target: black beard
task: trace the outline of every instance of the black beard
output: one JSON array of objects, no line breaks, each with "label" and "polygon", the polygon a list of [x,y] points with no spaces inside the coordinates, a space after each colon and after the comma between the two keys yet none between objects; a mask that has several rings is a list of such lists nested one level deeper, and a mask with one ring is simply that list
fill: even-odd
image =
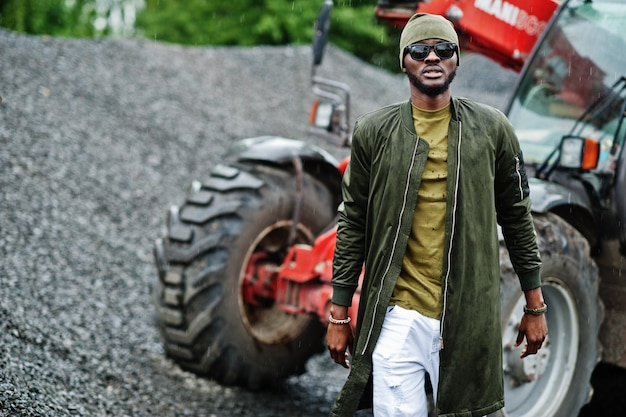
[{"label": "black beard", "polygon": [[444,93],[448,90],[451,83],[454,79],[456,75],[456,70],[452,71],[444,83],[438,86],[428,86],[419,81],[417,77],[413,74],[407,71],[407,75],[412,85],[416,87],[420,92],[430,97],[436,97]]}]

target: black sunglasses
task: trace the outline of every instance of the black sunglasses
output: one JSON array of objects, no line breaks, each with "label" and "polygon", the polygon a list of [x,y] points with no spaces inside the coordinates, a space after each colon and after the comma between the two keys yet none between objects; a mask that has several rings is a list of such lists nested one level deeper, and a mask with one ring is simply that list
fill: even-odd
[{"label": "black sunglasses", "polygon": [[457,46],[455,43],[447,42],[446,43],[428,44],[412,44],[405,47],[404,51],[404,55],[409,54],[413,60],[420,61],[424,60],[430,53],[430,50],[433,49],[438,57],[442,59],[448,59],[452,58],[457,50]]}]

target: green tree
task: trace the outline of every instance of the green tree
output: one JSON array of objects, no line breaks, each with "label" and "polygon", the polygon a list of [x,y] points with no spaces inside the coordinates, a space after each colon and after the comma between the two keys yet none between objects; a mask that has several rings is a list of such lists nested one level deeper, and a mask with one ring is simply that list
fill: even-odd
[{"label": "green tree", "polygon": [[0,26],[16,31],[34,34],[42,34],[64,36],[92,36],[95,32],[89,18],[93,15],[93,10],[88,7],[91,1],[87,0],[76,0],[69,3],[65,0],[0,0]]},{"label": "green tree", "polygon": [[337,6],[333,13],[330,38],[331,42],[370,63],[377,66],[394,72],[399,71],[398,64],[397,51],[401,29],[394,28],[378,21],[374,15],[374,7],[377,2],[376,0],[350,1],[346,0],[342,2],[336,2]]},{"label": "green tree", "polygon": [[77,37],[85,37],[132,34],[132,23],[125,14],[126,10],[133,10],[136,5],[141,3],[141,0],[0,0],[0,26],[11,30],[33,34],[42,35]]},{"label": "green tree", "polygon": [[169,42],[193,45],[233,45],[246,46],[263,44],[272,45],[291,43],[301,43],[310,41],[312,34],[311,24],[303,25],[304,21],[312,24],[316,15],[316,6],[309,0],[290,1],[282,0],[232,0],[228,2],[218,2],[202,0],[190,0],[183,3],[176,0],[146,0],[146,7],[138,13],[136,26],[147,37]]},{"label": "green tree", "polygon": [[[231,45],[236,46],[302,44],[311,43],[313,34],[313,23],[324,1],[298,0],[232,0],[228,2],[221,2],[202,0],[189,0],[183,3],[176,0],[146,0],[146,7],[138,12],[135,28],[145,37],[168,42],[192,45]],[[330,41],[365,60],[381,67],[393,69],[397,68],[395,49],[397,44],[398,35],[395,30],[377,22],[373,13],[376,0],[336,0],[331,23]]]},{"label": "green tree", "polygon": [[[0,0],[0,26],[16,31],[42,35],[81,37],[139,34],[148,38],[168,42],[191,45],[225,45],[234,46],[308,44],[312,41],[313,23],[324,0],[232,0],[226,1],[204,0],[66,0]],[[373,11],[378,0],[336,0],[331,23],[330,41],[366,61],[390,70],[397,70],[396,51],[398,40],[398,31],[376,21]],[[136,21],[132,22],[132,13],[136,6],[145,3],[145,7],[138,10]]]}]

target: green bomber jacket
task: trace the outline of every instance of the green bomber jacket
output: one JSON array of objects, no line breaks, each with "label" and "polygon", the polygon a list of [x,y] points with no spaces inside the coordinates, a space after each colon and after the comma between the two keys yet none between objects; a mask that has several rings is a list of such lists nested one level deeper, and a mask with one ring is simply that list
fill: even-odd
[{"label": "green bomber jacket", "polygon": [[[524,291],[540,287],[540,258],[530,211],[529,188],[519,143],[511,125],[501,111],[464,98],[452,97],[448,138],[448,169],[443,276],[443,310],[441,321],[440,377],[437,406],[438,415],[449,417],[483,416],[504,407],[500,310],[499,242],[497,224],[501,227],[510,258]],[[360,117],[354,127],[350,161],[342,183],[343,200],[340,206],[336,248],[333,261],[333,303],[350,306],[363,266],[365,271],[360,296],[355,342],[350,373],[331,412],[331,416],[353,417],[354,411],[371,399],[371,358],[392,292],[401,268],[417,200],[417,194],[429,149],[428,143],[416,136],[412,118],[411,102],[407,101],[388,106]]]}]

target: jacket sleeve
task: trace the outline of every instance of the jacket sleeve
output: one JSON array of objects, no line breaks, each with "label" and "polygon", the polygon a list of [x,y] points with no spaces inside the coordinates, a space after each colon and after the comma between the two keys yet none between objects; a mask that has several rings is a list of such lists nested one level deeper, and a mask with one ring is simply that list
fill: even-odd
[{"label": "jacket sleeve", "polygon": [[360,274],[365,260],[366,244],[366,224],[369,189],[370,163],[370,155],[366,146],[367,140],[366,130],[361,123],[357,120],[353,132],[350,161],[343,177],[342,184],[342,194],[343,200],[339,207],[339,215],[336,245],[333,262],[333,276],[331,281],[333,288],[332,302],[339,305],[347,306],[351,305],[353,295],[357,287]]},{"label": "jacket sleeve", "polygon": [[499,126],[500,144],[496,160],[496,176],[495,187],[497,219],[501,227],[512,264],[520,280],[521,288],[525,291],[541,286],[540,270],[541,262],[531,212],[530,192],[522,154],[519,143],[513,128],[503,114],[499,114],[503,121],[495,125]]}]

